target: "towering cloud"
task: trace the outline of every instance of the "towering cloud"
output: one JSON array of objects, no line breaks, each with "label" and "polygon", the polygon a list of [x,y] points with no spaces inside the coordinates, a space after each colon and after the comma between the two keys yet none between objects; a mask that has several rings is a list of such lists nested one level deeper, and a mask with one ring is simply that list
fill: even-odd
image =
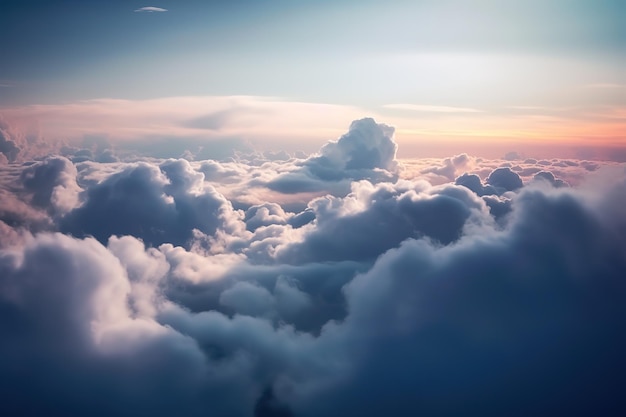
[{"label": "towering cloud", "polygon": [[[322,178],[329,177],[334,178],[339,175],[337,171],[345,170],[352,171],[382,169],[392,172],[396,169],[395,157],[397,146],[392,139],[394,131],[392,127],[382,124],[377,124],[371,117],[352,122],[348,132],[336,141],[328,142],[321,150],[319,156],[309,159],[307,165]],[[328,171],[323,168],[328,168]]]},{"label": "towering cloud", "polygon": [[324,145],[318,154],[308,158],[296,169],[269,182],[268,187],[275,190],[288,193],[325,190],[329,187],[328,182],[347,185],[352,180],[366,179],[373,182],[388,181],[397,178],[397,163],[395,159],[397,145],[393,140],[394,129],[390,126],[376,123],[371,117],[352,122],[348,132],[335,141],[331,141]]}]

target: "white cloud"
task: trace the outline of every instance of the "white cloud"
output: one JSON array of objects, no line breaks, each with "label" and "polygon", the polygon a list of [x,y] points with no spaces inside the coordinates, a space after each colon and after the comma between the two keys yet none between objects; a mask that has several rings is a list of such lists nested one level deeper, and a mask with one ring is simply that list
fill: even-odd
[{"label": "white cloud", "polygon": [[157,12],[166,12],[169,10],[162,8],[150,6],[145,6],[147,7],[142,7],[140,8],[135,10],[135,12],[150,12],[148,13]]}]

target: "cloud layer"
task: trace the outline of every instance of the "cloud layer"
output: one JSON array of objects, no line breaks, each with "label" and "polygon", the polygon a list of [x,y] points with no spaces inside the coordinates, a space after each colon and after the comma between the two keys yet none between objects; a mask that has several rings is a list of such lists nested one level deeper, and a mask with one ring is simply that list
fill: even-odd
[{"label": "cloud layer", "polygon": [[94,162],[94,155],[79,150],[33,162],[2,165],[0,173],[0,388],[4,393],[0,415],[239,416],[483,416],[624,415],[626,295],[626,167],[614,164],[597,169],[584,161],[484,160],[464,154],[436,161],[397,161],[393,129],[368,118],[353,122],[347,133],[307,158],[280,154],[242,154],[228,161],[143,158],[128,160],[112,153],[109,162]]}]

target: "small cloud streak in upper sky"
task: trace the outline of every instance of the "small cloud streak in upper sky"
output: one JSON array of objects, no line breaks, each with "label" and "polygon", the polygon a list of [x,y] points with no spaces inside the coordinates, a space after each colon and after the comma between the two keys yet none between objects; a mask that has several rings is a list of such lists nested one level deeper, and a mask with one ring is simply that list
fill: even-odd
[{"label": "small cloud streak in upper sky", "polygon": [[150,12],[148,13],[157,12],[166,12],[169,10],[162,8],[150,6],[145,6],[147,7],[142,7],[140,8],[135,10],[135,12]]}]

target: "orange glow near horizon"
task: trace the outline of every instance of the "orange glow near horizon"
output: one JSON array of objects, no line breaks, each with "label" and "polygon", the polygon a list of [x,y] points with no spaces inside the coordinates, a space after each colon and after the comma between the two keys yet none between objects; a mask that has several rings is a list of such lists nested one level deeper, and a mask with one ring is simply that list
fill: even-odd
[{"label": "orange glow near horizon", "polygon": [[112,144],[128,141],[148,141],[157,138],[190,138],[209,141],[227,138],[235,138],[247,141],[254,149],[316,152],[327,140],[334,140],[346,132],[351,121],[364,117],[374,117],[377,122],[396,127],[395,139],[399,146],[398,156],[402,158],[448,156],[464,152],[487,157],[498,157],[507,152],[516,151],[539,157],[546,153],[553,155],[558,149],[572,157],[582,148],[599,148],[593,155],[610,155],[610,149],[626,149],[626,108],[618,107],[571,112],[560,112],[558,116],[537,110],[530,114],[512,114],[482,111],[478,112],[438,112],[439,108],[426,106],[416,107],[436,110],[420,112],[392,111],[388,108],[377,111],[350,106],[318,103],[295,102],[277,98],[242,96],[210,97],[177,97],[138,101],[103,99],[52,105],[39,105],[0,109],[0,114],[9,125],[22,132],[23,136],[38,137],[47,142],[57,141],[66,144],[79,144],[87,137],[99,136]]}]

